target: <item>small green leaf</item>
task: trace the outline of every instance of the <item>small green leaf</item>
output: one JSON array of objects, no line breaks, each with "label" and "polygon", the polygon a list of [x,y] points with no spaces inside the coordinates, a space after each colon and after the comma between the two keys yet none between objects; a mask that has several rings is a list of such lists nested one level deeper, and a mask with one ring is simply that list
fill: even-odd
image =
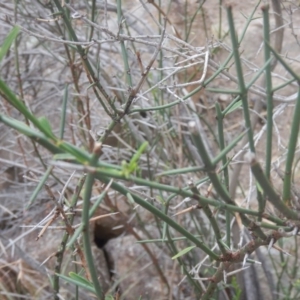
[{"label": "small green leaf", "polygon": [[242,106],[242,101],[240,100],[236,102],[230,107],[230,108],[224,115],[224,116],[231,113],[232,112],[236,110]]},{"label": "small green leaf", "polygon": [[[64,280],[68,282],[76,285],[80,287],[84,288],[89,291],[93,293],[94,294],[96,294],[96,292],[92,283],[88,281],[84,278],[75,273],[72,272],[70,272],[70,276],[72,276],[73,277],[68,277],[64,275],[56,273],[56,275],[63,279]],[[74,273],[75,274],[77,275],[75,277]]]},{"label": "small green leaf", "polygon": [[135,154],[132,157],[129,163],[125,162],[127,161],[122,161],[122,167],[121,174],[125,176],[125,178],[128,178],[130,174],[131,174],[137,170],[138,168],[138,163],[137,163],[139,159],[148,146],[148,142],[146,140],[139,148]]},{"label": "small green leaf", "polygon": [[19,32],[19,27],[15,26],[10,32],[4,41],[1,47],[0,48],[0,62],[1,62],[3,58],[6,54],[11,46],[11,45],[17,36]]},{"label": "small green leaf", "polygon": [[147,148],[148,147],[148,143],[146,140],[145,142],[141,144],[141,145],[137,151],[133,156],[131,159],[130,164],[132,164],[138,162],[139,159],[143,153]]},{"label": "small green leaf", "polygon": [[35,201],[39,193],[43,187],[48,178],[50,174],[53,169],[53,166],[49,166],[46,172],[40,180],[38,185],[35,189],[31,196],[29,201],[25,208],[26,209],[28,209],[31,204]]},{"label": "small green leaf", "polygon": [[166,205],[166,201],[160,196],[158,194],[155,198],[158,202],[164,206]]},{"label": "small green leaf", "polygon": [[129,167],[129,165],[124,159],[121,163],[121,168],[122,166],[121,173],[124,177],[125,175],[125,178],[128,178],[130,174]]},{"label": "small green leaf", "polygon": [[32,115],[32,114],[27,108],[24,103],[20,100],[12,90],[8,87],[6,83],[0,80],[0,88],[1,94],[2,92],[5,97],[5,99],[19,111],[24,117],[28,119],[38,128],[40,127],[40,124],[36,117]]},{"label": "small green leaf", "polygon": [[68,93],[68,84],[66,84],[65,87],[64,95],[63,96],[61,118],[60,125],[59,138],[62,140],[64,136],[65,128],[66,113],[67,109]]},{"label": "small green leaf", "polygon": [[53,156],[53,160],[76,160],[76,156],[75,158],[72,154],[66,153],[59,153],[61,154],[57,154]]},{"label": "small green leaf", "polygon": [[71,278],[77,281],[83,283],[81,284],[85,284],[91,287],[93,287],[93,284],[85,278],[81,276],[74,272],[69,272],[69,274],[70,278]]},{"label": "small green leaf", "polygon": [[176,259],[176,258],[180,257],[189,252],[193,249],[197,247],[195,246],[191,246],[189,247],[188,247],[182,250],[174,256],[173,255],[172,259]]},{"label": "small green leaf", "polygon": [[54,134],[53,134],[51,126],[47,118],[43,117],[40,117],[38,120],[40,124],[41,128],[43,131],[43,132],[46,136],[51,138],[54,137]]},{"label": "small green leaf", "polygon": [[58,153],[62,151],[57,147],[50,141],[43,134],[28,126],[23,122],[17,120],[6,116],[2,114],[0,114],[0,122],[2,122],[8,126],[15,129],[19,132],[27,136],[41,145],[47,149],[52,153]]}]

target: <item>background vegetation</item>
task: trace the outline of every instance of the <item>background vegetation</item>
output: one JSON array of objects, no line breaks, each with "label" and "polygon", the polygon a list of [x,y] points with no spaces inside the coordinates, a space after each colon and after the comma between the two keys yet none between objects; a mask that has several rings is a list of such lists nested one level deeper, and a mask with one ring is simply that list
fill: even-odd
[{"label": "background vegetation", "polygon": [[278,0],[228,4],[223,1],[141,1],[137,3],[118,0],[113,3],[95,1],[37,1],[1,2],[0,95],[1,159],[0,290],[2,299],[294,299],[298,299],[300,291],[298,263],[299,197],[297,186],[298,174],[298,139],[300,107],[298,60],[299,46],[297,36],[298,2]]}]

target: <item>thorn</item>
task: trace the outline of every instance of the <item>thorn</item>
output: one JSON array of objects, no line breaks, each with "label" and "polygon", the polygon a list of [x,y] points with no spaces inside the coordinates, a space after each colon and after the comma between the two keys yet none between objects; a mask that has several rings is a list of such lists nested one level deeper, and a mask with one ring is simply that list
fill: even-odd
[{"label": "thorn", "polygon": [[224,283],[227,284],[227,274],[225,270],[223,270],[223,273]]},{"label": "thorn", "polygon": [[199,205],[194,205],[190,207],[181,211],[176,213],[176,214],[173,215],[173,217],[176,216],[187,213],[196,209],[200,209],[203,208]]},{"label": "thorn", "polygon": [[295,227],[292,232],[292,235],[295,236],[298,234],[299,228],[297,227]]},{"label": "thorn", "polygon": [[273,247],[274,243],[274,239],[273,237],[270,241],[270,242],[268,246],[268,253],[269,253],[271,248]]},{"label": "thorn", "polygon": [[242,266],[244,268],[246,263],[249,256],[249,255],[247,252],[244,257],[243,263]]},{"label": "thorn", "polygon": [[275,245],[273,245],[273,248],[283,253],[284,254],[288,255],[289,256],[293,256],[291,254],[279,247]]},{"label": "thorn", "polygon": [[242,268],[241,268],[233,271],[229,273],[227,273],[227,277],[231,276],[232,275],[236,274],[249,268],[251,266],[247,266]]}]

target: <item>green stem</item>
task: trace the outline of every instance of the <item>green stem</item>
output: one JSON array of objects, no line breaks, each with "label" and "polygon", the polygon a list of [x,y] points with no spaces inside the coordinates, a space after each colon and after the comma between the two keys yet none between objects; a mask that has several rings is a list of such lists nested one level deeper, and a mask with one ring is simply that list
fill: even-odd
[{"label": "green stem", "polygon": [[[183,272],[187,278],[189,283],[195,288],[196,292],[200,294],[202,292],[202,288],[200,284],[195,280],[193,279],[186,266],[182,258],[178,256],[177,260],[183,271]],[[179,252],[175,244],[172,239],[168,226],[166,229],[166,234],[169,247],[173,253],[174,255],[178,253]]]},{"label": "green stem", "polygon": [[299,220],[299,216],[297,212],[292,210],[286,205],[284,203],[279,196],[272,187],[270,182],[264,173],[260,165],[257,161],[254,154],[249,154],[251,155],[250,160],[252,173],[253,173],[257,181],[267,196],[269,201],[286,217],[292,220]]},{"label": "green stem", "polygon": [[66,112],[68,97],[68,84],[66,84],[64,93],[63,98],[62,110],[61,115],[60,127],[60,131],[59,138],[62,140],[64,136],[65,126]]},{"label": "green stem", "polygon": [[222,0],[219,0],[219,22],[218,35],[218,39],[221,40],[222,36]]},{"label": "green stem", "polygon": [[[66,231],[60,244],[60,247],[56,254],[57,260],[55,268],[55,272],[53,280],[53,288],[55,292],[55,300],[59,300],[61,298],[58,296],[59,290],[59,281],[60,277],[55,274],[61,274],[61,267],[63,260],[63,258],[66,247],[67,242],[69,237],[69,233]],[[72,211],[76,205],[77,202],[81,191],[85,181],[85,176],[82,176],[80,179],[75,191],[72,197],[70,207],[70,211]],[[69,222],[72,226],[75,215],[76,214],[72,213],[69,218]]]},{"label": "green stem", "polygon": [[[231,198],[228,192],[225,188],[221,183],[215,169],[216,167],[211,161],[204,144],[201,137],[198,133],[196,128],[196,124],[190,122],[190,129],[192,136],[193,140],[205,166],[206,171],[215,189],[222,199],[228,204],[235,205],[235,202]],[[255,232],[259,237],[263,239],[266,237],[262,230],[247,218],[244,214],[240,214],[240,216],[244,225]]]},{"label": "green stem", "polygon": [[[223,255],[225,255],[227,252],[226,248],[224,246],[221,241],[222,239],[219,226],[209,206],[207,205],[203,205],[202,208],[210,223],[214,232],[216,239],[216,241]],[[197,188],[192,184],[191,187],[191,191],[195,194],[200,194]]]},{"label": "green stem", "polygon": [[248,132],[248,139],[249,145],[251,152],[255,153],[255,147],[253,137],[253,133],[251,125],[250,115],[248,106],[247,93],[248,93],[244,80],[241,61],[240,59],[239,48],[239,44],[237,40],[236,35],[232,13],[232,8],[231,6],[227,6],[227,11],[229,27],[231,38],[232,45],[233,49],[233,55],[234,57],[237,74],[239,86],[241,100],[242,100],[244,115],[245,122],[246,128]]},{"label": "green stem", "polygon": [[[94,286],[95,290],[99,300],[105,299],[102,288],[99,283],[98,277],[93,258],[91,247],[90,235],[89,228],[89,220],[90,200],[92,192],[94,181],[95,176],[93,172],[89,172],[86,178],[86,181],[83,199],[82,221],[83,231],[83,241],[85,256],[89,269]],[[92,157],[90,163],[91,166],[95,166],[98,160],[101,153],[101,144],[96,143],[93,151]]]},{"label": "green stem", "polygon": [[284,179],[283,190],[283,199],[284,203],[290,206],[291,196],[292,173],[292,170],[295,153],[298,142],[298,138],[300,121],[300,90],[299,88],[298,95],[296,101],[296,106],[295,106],[293,119],[291,127],[291,132],[289,141],[287,157],[286,162]]},{"label": "green stem", "polygon": [[[195,195],[195,194],[187,190],[175,187],[168,185],[166,185],[151,181],[141,178],[130,175],[126,178],[120,171],[116,172],[112,170],[106,169],[100,169],[96,168],[90,171],[94,172],[97,178],[101,180],[102,176],[124,180],[135,183],[142,186],[147,186],[147,187],[167,192],[175,193],[171,197],[178,195],[184,197],[189,197],[198,201],[201,201],[201,206],[206,204],[214,206],[220,208],[227,209],[233,213],[236,212],[249,215],[258,216],[260,212],[240,207],[230,200],[230,204],[226,203],[199,195]],[[268,217],[272,218],[271,216]]]},{"label": "green stem", "polygon": [[[133,87],[133,85],[130,68],[129,66],[128,59],[127,51],[125,45],[125,43],[123,39],[120,39],[120,41],[122,56],[125,70],[125,75],[127,83],[130,86],[128,87]],[[122,4],[121,0],[117,0],[117,12],[119,28],[119,34],[122,34],[123,32],[123,28],[122,30],[123,25],[122,24],[123,20],[122,15]]]},{"label": "green stem", "polygon": [[[122,194],[126,196],[129,192],[130,193],[135,202],[143,207],[147,210],[155,215],[184,236],[186,237],[198,247],[211,257],[211,259],[218,260],[218,255],[216,254],[209,248],[205,245],[198,239],[194,237],[191,233],[182,227],[176,222],[166,215],[160,210],[155,207],[140,197],[136,195],[131,193],[123,186],[115,182],[112,182],[112,188]],[[105,176],[101,175],[95,174],[96,178],[105,183],[109,183],[109,178]]]},{"label": "green stem", "polygon": [[[223,117],[219,103],[216,103],[215,107],[216,107],[217,116],[218,132],[220,149],[221,151],[226,148],[225,147],[224,133],[223,122]],[[226,220],[226,243],[228,247],[229,248],[230,248],[231,240],[231,227],[230,229],[231,217],[230,213],[227,209],[225,214]],[[222,158],[222,162],[224,167],[223,170],[225,185],[226,189],[229,190],[229,174],[227,165],[228,161],[228,160],[225,154]]]},{"label": "green stem", "polygon": [[[96,6],[96,0],[92,0],[91,16],[91,22],[95,23],[93,22],[95,22]],[[91,26],[91,29],[89,37],[89,41],[91,41],[93,37],[94,31],[94,26]]]},{"label": "green stem", "polygon": [[[271,165],[272,157],[272,140],[273,118],[273,102],[272,85],[271,66],[269,63],[265,68],[266,91],[267,97],[266,96],[267,104],[267,130],[266,153],[266,164],[265,168],[267,177],[270,178]],[[263,6],[262,9],[263,14],[264,30],[264,50],[265,62],[269,61],[271,57],[270,49],[269,49],[268,45],[270,42],[270,38],[269,31],[270,33],[269,18],[269,6]]]}]

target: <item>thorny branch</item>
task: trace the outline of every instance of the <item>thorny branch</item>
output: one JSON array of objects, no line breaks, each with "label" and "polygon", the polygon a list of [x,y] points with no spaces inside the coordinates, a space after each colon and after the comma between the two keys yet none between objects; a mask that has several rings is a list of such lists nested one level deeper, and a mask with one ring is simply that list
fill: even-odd
[{"label": "thorny branch", "polygon": [[[151,94],[157,88],[178,100],[172,104],[168,103],[168,107],[175,105],[190,97],[183,97],[177,89],[198,84],[201,88],[205,86],[205,79],[209,68],[216,72],[221,66],[208,56],[215,47],[221,47],[226,50],[231,51],[226,45],[220,42],[210,44],[206,47],[194,47],[176,37],[166,31],[167,22],[171,23],[166,15],[164,26],[156,22],[163,32],[159,35],[139,35],[133,36],[116,33],[89,20],[87,16],[79,13],[68,4],[64,4],[72,13],[71,18],[82,21],[102,33],[106,34],[107,38],[82,41],[76,38],[72,40],[64,40],[53,36],[50,31],[46,34],[36,33],[19,24],[21,30],[28,35],[37,37],[41,41],[48,40],[78,49],[90,83],[96,94],[95,86],[97,86],[99,80],[86,62],[86,51],[101,46],[105,51],[107,44],[117,43],[121,41],[128,41],[133,43],[147,46],[151,51],[155,46],[155,50],[146,67],[144,68],[140,53],[138,57],[141,72],[135,86],[131,86],[127,88],[109,87],[99,87],[106,100],[110,103],[110,97],[106,90],[113,89],[127,93],[127,99],[121,108],[110,107],[115,111],[107,111],[113,120],[100,141],[103,142],[108,135],[122,118],[131,113],[138,111],[132,108],[134,102],[141,99],[147,99],[147,94]],[[218,229],[218,220],[215,216],[215,211],[211,211],[208,205],[212,205],[217,209],[225,209],[235,212],[246,214],[257,217],[258,212],[250,209],[244,209],[240,206],[234,205],[229,201],[227,205],[220,203],[216,195],[212,193],[214,199],[203,198],[205,206],[201,205],[194,205],[172,216],[173,217],[198,209],[203,209],[211,221],[217,240],[216,244],[222,253],[217,255],[216,261],[222,262],[213,277],[206,278],[210,283],[204,295],[204,299],[211,297],[216,286],[223,278],[225,283],[231,264],[242,262],[246,262],[249,255],[259,247],[269,245],[269,249],[273,248],[281,251],[275,244],[280,237],[298,235],[298,225],[296,221],[291,224],[286,220],[280,220],[272,215],[264,213],[261,215],[277,224],[262,224],[254,221],[248,222],[248,229],[253,231],[268,228],[273,229],[280,226],[287,225],[287,232],[283,230],[274,230],[263,239],[253,235],[253,239],[237,251],[230,250],[223,241],[222,236]],[[181,71],[203,63],[203,73],[199,80],[185,83],[165,84],[168,80]],[[53,193],[50,188],[46,186],[47,192],[54,201],[57,208],[45,222],[44,230],[60,215],[65,223],[66,233],[73,235],[74,227],[68,220],[60,201],[57,202]],[[161,68],[153,66],[160,51],[162,50],[182,59],[173,66],[166,65]],[[83,165],[74,165],[70,167],[65,161],[55,162],[55,166],[72,168],[95,175],[102,167]],[[282,31],[283,25],[278,22],[281,16],[277,6],[279,1],[273,1],[277,24],[276,50],[280,52],[282,41]],[[142,92],[142,87],[150,71],[160,71],[165,75],[154,83],[146,91]],[[172,186],[157,184],[153,181],[147,185],[151,188],[155,188],[174,193],[181,196],[191,196],[188,192],[181,190],[172,190]],[[257,95],[265,96],[264,86],[252,85],[248,90]],[[220,71],[220,76],[234,82],[238,82],[238,78],[224,69]],[[130,181],[142,186],[146,186],[145,181],[140,178],[129,177]],[[110,168],[103,167],[109,177],[117,174],[116,179],[125,180],[118,172],[109,174]],[[293,100],[292,96],[288,97],[281,97],[275,94],[273,99],[287,102]],[[202,196],[197,191],[195,199],[199,200]],[[62,17],[57,17],[46,21],[56,21]],[[292,213],[287,215],[296,219],[299,218]],[[168,42],[174,42],[174,49]],[[157,107],[150,107],[146,110],[153,110]],[[250,69],[254,70],[256,66],[252,65]],[[99,144],[99,155],[102,146]],[[65,195],[62,189],[61,198]],[[143,137],[137,129],[137,134]],[[242,59],[243,63],[249,63]],[[274,60],[272,66],[276,65]],[[109,9],[105,5],[105,10]],[[88,219],[91,221],[96,219]]]}]

